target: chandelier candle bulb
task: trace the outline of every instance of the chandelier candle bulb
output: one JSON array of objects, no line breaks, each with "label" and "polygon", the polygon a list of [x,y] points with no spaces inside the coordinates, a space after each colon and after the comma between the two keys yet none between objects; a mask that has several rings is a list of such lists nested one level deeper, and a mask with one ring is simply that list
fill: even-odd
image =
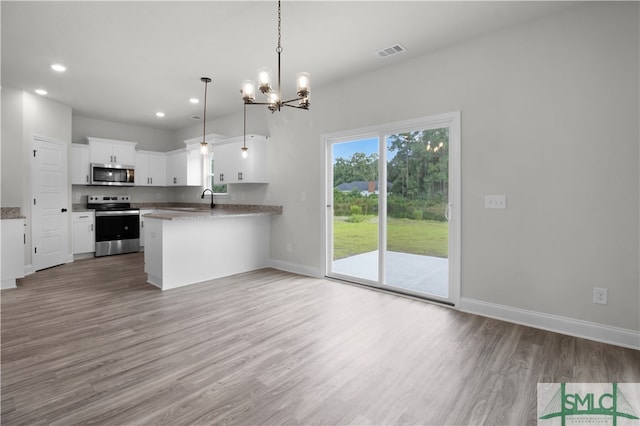
[{"label": "chandelier candle bulb", "polygon": [[302,97],[306,97],[308,95],[310,88],[310,77],[309,73],[303,72],[299,72],[297,75],[297,92],[298,96]]},{"label": "chandelier candle bulb", "polygon": [[279,101],[279,93],[275,91],[272,91],[268,93],[268,101],[269,99],[268,109],[273,112],[278,109]]},{"label": "chandelier candle bulb", "polygon": [[242,91],[243,99],[245,102],[252,103],[255,101],[255,85],[253,81],[251,80],[244,80],[242,86]]},{"label": "chandelier candle bulb", "polygon": [[265,67],[258,69],[258,79],[260,91],[263,93],[267,93],[271,90],[270,79],[270,69],[266,67]]}]

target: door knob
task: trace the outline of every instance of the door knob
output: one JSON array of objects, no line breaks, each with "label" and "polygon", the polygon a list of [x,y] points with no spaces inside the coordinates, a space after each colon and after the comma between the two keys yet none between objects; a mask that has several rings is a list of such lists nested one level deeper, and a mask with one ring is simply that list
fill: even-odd
[{"label": "door knob", "polygon": [[61,211],[61,212],[65,213],[63,212],[67,212],[67,209],[66,208],[62,208]]}]

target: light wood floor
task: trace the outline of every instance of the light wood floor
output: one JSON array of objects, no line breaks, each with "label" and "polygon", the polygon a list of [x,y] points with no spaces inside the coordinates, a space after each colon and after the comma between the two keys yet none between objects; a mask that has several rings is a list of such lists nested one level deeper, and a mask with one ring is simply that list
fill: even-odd
[{"label": "light wood floor", "polygon": [[142,253],[85,260],[39,272],[19,281],[19,289],[1,291],[2,425],[56,424],[65,425],[94,423],[111,425],[254,424],[536,424],[536,383],[541,382],[640,382],[640,352],[461,313],[456,310],[349,285],[271,270],[263,270],[165,292],[145,283]]}]

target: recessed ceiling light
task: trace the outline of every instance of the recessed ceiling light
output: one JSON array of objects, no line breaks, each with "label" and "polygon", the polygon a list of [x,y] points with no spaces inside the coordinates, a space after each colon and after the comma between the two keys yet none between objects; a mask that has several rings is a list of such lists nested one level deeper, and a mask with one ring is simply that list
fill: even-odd
[{"label": "recessed ceiling light", "polygon": [[156,115],[157,117],[161,118],[165,116],[165,113],[163,112],[157,112]]},{"label": "recessed ceiling light", "polygon": [[54,71],[61,72],[62,72],[66,71],[66,67],[64,65],[60,64],[52,64],[51,67]]},{"label": "recessed ceiling light", "polygon": [[45,96],[43,95],[47,95],[48,92],[46,90],[42,89],[36,89],[35,92],[40,95]]},{"label": "recessed ceiling light", "polygon": [[199,103],[199,99],[197,98],[191,98],[189,99],[190,103],[195,104]]}]

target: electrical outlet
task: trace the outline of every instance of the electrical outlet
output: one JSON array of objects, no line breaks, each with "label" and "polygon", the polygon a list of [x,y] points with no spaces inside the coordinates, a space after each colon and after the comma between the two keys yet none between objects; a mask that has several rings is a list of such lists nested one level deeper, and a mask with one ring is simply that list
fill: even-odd
[{"label": "electrical outlet", "polygon": [[506,195],[503,194],[499,195],[485,195],[485,208],[490,209],[506,209]]},{"label": "electrical outlet", "polygon": [[600,304],[607,304],[607,290],[606,288],[602,288],[594,287],[593,296],[593,303]]}]

